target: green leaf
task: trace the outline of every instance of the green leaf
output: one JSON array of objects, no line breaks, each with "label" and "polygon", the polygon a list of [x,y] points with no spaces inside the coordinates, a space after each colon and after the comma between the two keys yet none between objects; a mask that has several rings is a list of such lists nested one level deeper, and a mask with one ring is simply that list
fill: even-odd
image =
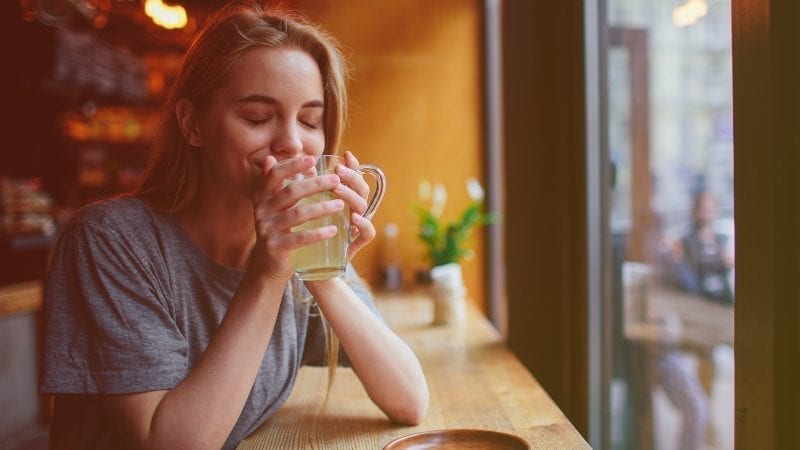
[{"label": "green leaf", "polygon": [[492,223],[496,220],[496,215],[491,213],[484,213],[482,201],[473,201],[465,209],[458,221],[448,223],[441,221],[439,217],[434,216],[429,210],[419,205],[413,205],[413,210],[417,217],[419,226],[418,237],[426,248],[426,256],[430,263],[435,266],[458,261],[472,254],[471,250],[466,248],[466,242],[470,236],[472,229],[477,226]]}]

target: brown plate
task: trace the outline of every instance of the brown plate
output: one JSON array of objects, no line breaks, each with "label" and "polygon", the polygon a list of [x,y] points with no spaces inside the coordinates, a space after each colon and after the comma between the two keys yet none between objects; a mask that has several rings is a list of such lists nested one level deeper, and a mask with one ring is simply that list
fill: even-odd
[{"label": "brown plate", "polygon": [[503,450],[531,449],[529,445],[523,438],[503,432],[479,429],[445,429],[428,431],[401,437],[386,444],[382,450],[433,450],[460,449]]}]

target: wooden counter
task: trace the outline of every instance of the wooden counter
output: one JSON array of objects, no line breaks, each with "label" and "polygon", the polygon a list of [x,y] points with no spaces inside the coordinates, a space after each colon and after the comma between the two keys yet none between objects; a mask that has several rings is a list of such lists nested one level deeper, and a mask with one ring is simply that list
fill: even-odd
[{"label": "wooden counter", "polygon": [[646,299],[646,317],[625,317],[624,332],[626,337],[638,343],[659,345],[674,344],[682,348],[697,352],[709,352],[719,344],[733,345],[734,335],[734,310],[733,306],[708,299],[698,294],[689,293],[667,286],[653,283]]},{"label": "wooden counter", "polygon": [[527,440],[533,448],[585,449],[590,447],[538,383],[502,342],[498,333],[474,307],[469,308],[466,322],[460,326],[432,326],[432,303],[426,296],[380,296],[377,303],[390,325],[414,350],[421,362],[428,381],[431,397],[427,419],[420,425],[412,427],[394,424],[371,402],[353,371],[349,369],[338,370],[327,409],[315,415],[322,403],[326,387],[326,368],[301,368],[294,390],[283,407],[240,445],[238,449],[312,448],[335,449],[379,449],[392,440],[402,436],[429,430],[449,428],[479,428],[513,433]]},{"label": "wooden counter", "polygon": [[[659,283],[647,285],[646,294],[639,299],[642,303],[633,309],[638,313],[624,315],[623,334],[632,345],[629,353],[631,368],[629,382],[635,398],[633,409],[637,430],[635,448],[653,448],[655,440],[654,432],[655,424],[651,394],[661,381],[656,369],[665,354],[678,350],[694,354],[698,360],[696,376],[709,399],[713,395],[712,387],[716,376],[713,352],[718,345],[733,345],[734,335],[734,306],[714,301],[697,294],[688,293]],[[711,420],[708,427],[715,430],[716,424]],[[712,434],[706,439],[713,443],[715,439]],[[723,396],[733,395],[724,392]],[[712,433],[722,433],[716,430]]]},{"label": "wooden counter", "polygon": [[0,287],[0,317],[39,311],[42,304],[42,282],[39,280],[34,280]]}]

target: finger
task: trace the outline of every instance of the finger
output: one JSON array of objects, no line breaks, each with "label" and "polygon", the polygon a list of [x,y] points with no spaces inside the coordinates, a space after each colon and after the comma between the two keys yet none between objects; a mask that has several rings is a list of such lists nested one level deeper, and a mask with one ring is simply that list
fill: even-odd
[{"label": "finger", "polygon": [[338,231],[336,226],[331,225],[327,226],[308,230],[299,231],[286,234],[276,239],[276,247],[285,250],[292,250],[317,243],[330,238],[336,235]]},{"label": "finger", "polygon": [[343,181],[348,184],[355,183],[350,186],[363,197],[368,198],[370,189],[368,184],[364,181],[363,174],[358,169],[360,164],[358,160],[352,152],[346,150],[345,155],[345,165],[353,171],[353,175],[358,178],[353,181],[349,180]]},{"label": "finger", "polygon": [[[286,180],[290,179],[301,173],[306,172],[314,166],[314,156],[306,155],[301,157],[290,158],[279,162],[272,156],[268,156],[265,160],[264,169],[267,176],[267,189],[272,189],[271,193],[278,190],[285,185]],[[267,160],[271,160],[277,161],[268,168]]]},{"label": "finger", "polygon": [[345,204],[343,200],[339,199],[332,200],[305,205],[298,205],[288,210],[276,219],[276,225],[281,228],[287,230],[312,220],[315,220],[330,216],[339,212],[344,208]]},{"label": "finger", "polygon": [[357,169],[359,165],[359,162],[352,152],[348,151],[346,151],[344,155],[345,162],[346,166],[352,169]]},{"label": "finger", "polygon": [[366,199],[348,186],[344,184],[339,184],[332,190],[333,194],[342,199],[349,207],[352,212],[363,214],[366,210],[368,205]]},{"label": "finger", "polygon": [[277,160],[272,156],[268,156],[263,160],[263,164],[261,166],[261,173],[262,177],[258,183],[259,189],[256,193],[256,197],[258,197],[265,194],[268,195],[272,194],[276,189],[271,187],[270,179],[269,174],[273,167],[277,164]]},{"label": "finger", "polygon": [[334,174],[317,176],[299,181],[291,182],[278,192],[272,199],[274,208],[279,209],[286,209],[290,208],[303,198],[324,192],[332,191],[340,185],[340,178]]},{"label": "finger", "polygon": [[358,237],[350,244],[348,257],[351,258],[361,249],[374,239],[376,235],[376,231],[372,223],[361,215],[353,213],[351,216],[351,222],[353,227],[357,229],[358,233]]},{"label": "finger", "polygon": [[263,173],[264,175],[268,174],[278,162],[276,158],[272,155],[268,155],[264,160],[263,167],[262,165]]},{"label": "finger", "polygon": [[370,189],[361,172],[352,169],[343,165],[340,165],[336,167],[336,172],[340,177],[343,183],[347,185],[360,196],[366,199],[368,197]]}]

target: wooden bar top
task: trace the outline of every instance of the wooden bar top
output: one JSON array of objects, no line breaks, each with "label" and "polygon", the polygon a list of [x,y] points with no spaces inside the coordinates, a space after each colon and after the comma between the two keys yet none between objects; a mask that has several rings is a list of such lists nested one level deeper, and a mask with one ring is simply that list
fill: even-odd
[{"label": "wooden bar top", "polygon": [[477,428],[511,433],[526,439],[532,448],[586,449],[590,447],[534,378],[504,344],[499,334],[474,306],[470,305],[465,323],[460,325],[432,326],[432,300],[422,295],[379,295],[375,302],[394,331],[409,344],[421,361],[430,389],[430,404],[427,418],[418,426],[403,426],[392,423],[369,399],[352,369],[338,369],[327,407],[318,414],[326,392],[327,373],[325,368],[302,367],[291,396],[278,412],[239,445],[239,449],[313,448],[328,449],[380,449],[395,438],[430,430],[464,428]]},{"label": "wooden bar top", "polygon": [[734,305],[720,303],[697,294],[689,293],[667,286],[655,283],[649,289],[645,309],[645,318],[625,314],[624,332],[627,338],[640,343],[651,344],[675,344],[686,349],[709,351],[719,344],[733,345],[734,337]]},{"label": "wooden bar top", "polygon": [[0,317],[10,316],[12,315],[37,311],[41,309],[42,301],[42,283],[39,279],[0,287]]}]

